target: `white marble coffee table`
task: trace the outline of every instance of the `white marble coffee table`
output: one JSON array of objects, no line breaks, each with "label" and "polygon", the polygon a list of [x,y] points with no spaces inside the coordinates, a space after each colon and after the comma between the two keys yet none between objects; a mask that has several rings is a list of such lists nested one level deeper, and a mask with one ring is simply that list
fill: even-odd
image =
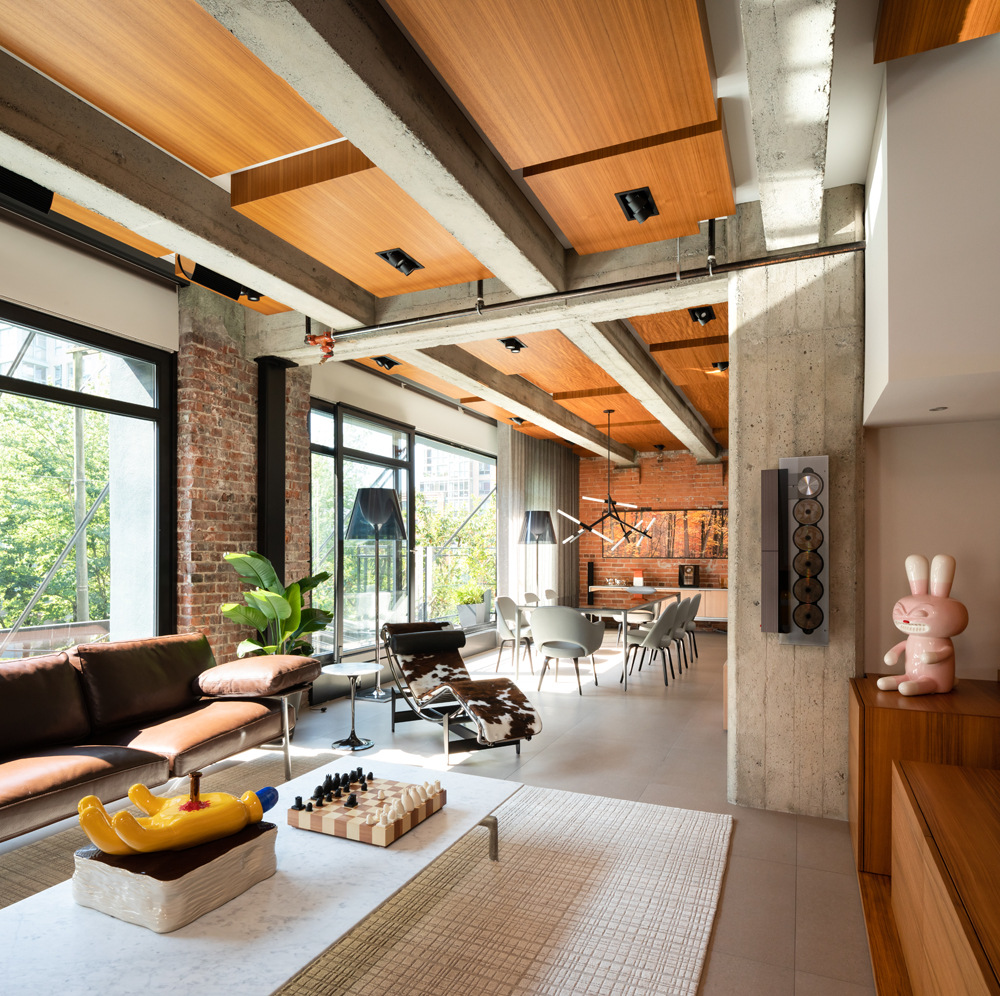
[{"label": "white marble coffee table", "polygon": [[[520,788],[520,783],[369,760],[365,767],[378,776],[416,783],[439,778],[449,797],[445,807],[386,849],[294,828],[286,824],[286,811],[297,794],[307,798],[326,773],[345,772],[360,762],[348,754],[333,766],[324,766],[279,787],[280,797],[275,809],[264,815],[278,826],[276,875],[176,932],[162,935],[74,903],[69,880],[0,911],[0,964],[5,981],[21,996],[94,993],[104,996],[192,993],[267,996],[384,902]],[[488,830],[482,827],[483,849],[488,847]]]}]

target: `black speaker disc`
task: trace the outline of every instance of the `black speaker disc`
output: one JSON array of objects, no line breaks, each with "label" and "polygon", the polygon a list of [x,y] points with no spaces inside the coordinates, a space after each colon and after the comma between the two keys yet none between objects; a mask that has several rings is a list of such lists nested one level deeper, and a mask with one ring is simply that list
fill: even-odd
[{"label": "black speaker disc", "polygon": [[823,506],[817,501],[813,499],[802,499],[796,503],[793,509],[793,515],[795,520],[802,524],[811,525],[819,522],[823,515]]},{"label": "black speaker disc", "polygon": [[823,587],[821,582],[817,579],[813,577],[801,577],[795,584],[793,588],[793,593],[796,599],[800,602],[813,604],[818,602],[823,594]]},{"label": "black speaker disc", "polygon": [[793,614],[793,620],[798,627],[806,634],[810,634],[823,623],[823,613],[818,605],[809,603],[804,603],[797,606]]},{"label": "black speaker disc", "polygon": [[824,537],[822,531],[818,526],[812,525],[802,525],[797,528],[793,534],[793,542],[798,549],[806,551],[811,551],[819,549],[823,545]]},{"label": "black speaker disc", "polygon": [[823,569],[824,563],[822,557],[817,553],[813,551],[803,551],[795,556],[793,563],[793,567],[796,573],[802,577],[815,577],[819,575]]}]

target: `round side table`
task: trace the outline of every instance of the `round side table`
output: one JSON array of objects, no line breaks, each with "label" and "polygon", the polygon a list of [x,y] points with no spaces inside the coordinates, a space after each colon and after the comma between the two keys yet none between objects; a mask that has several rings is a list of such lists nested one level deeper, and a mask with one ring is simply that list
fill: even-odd
[{"label": "round side table", "polygon": [[376,673],[381,668],[369,663],[357,663],[339,662],[322,667],[322,672],[326,674],[347,677],[350,681],[351,703],[351,729],[350,736],[331,745],[335,749],[350,751],[359,751],[371,748],[374,744],[373,740],[358,737],[355,730],[355,707],[357,682],[360,676]]}]

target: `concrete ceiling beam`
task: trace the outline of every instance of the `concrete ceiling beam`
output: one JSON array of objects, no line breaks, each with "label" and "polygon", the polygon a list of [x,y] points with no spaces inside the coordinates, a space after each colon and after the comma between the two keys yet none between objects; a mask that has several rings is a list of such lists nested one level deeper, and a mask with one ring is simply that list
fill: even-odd
[{"label": "concrete ceiling beam", "polygon": [[766,249],[772,251],[818,243],[826,165],[833,54],[835,0],[740,0],[740,10],[746,51],[750,103]]},{"label": "concrete ceiling beam", "polygon": [[441,378],[466,392],[505,409],[533,424],[600,456],[607,456],[610,441],[611,459],[620,464],[635,464],[637,457],[636,449],[612,440],[603,432],[557,402],[547,393],[520,376],[504,374],[455,344],[397,353],[399,358]]},{"label": "concrete ceiling beam", "polygon": [[561,331],[586,355],[610,375],[634,398],[638,401],[700,461],[717,460],[722,450],[694,409],[678,391],[644,346],[622,320],[600,323],[577,322],[561,326]]},{"label": "concrete ceiling beam", "polygon": [[519,297],[547,293],[564,287],[565,250],[432,72],[376,0],[203,0],[202,6],[325,117],[496,276]]},{"label": "concrete ceiling beam", "polygon": [[231,209],[226,191],[6,53],[0,52],[0,164],[151,240],[323,322],[346,327],[362,325],[374,320],[374,297],[360,287]]}]

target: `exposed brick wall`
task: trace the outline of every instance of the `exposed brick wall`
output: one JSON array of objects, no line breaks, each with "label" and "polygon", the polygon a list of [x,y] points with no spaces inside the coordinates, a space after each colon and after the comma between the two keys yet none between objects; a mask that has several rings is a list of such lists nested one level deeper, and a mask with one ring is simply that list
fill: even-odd
[{"label": "exposed brick wall", "polygon": [[302,367],[286,370],[286,567],[285,582],[289,583],[309,574],[311,567],[310,497],[311,463],[309,444],[308,420],[310,407],[311,367]]},{"label": "exposed brick wall", "polygon": [[186,322],[182,311],[178,365],[178,632],[205,632],[219,662],[235,658],[236,645],[249,634],[246,629],[223,619],[218,607],[226,601],[241,601],[239,577],[221,558],[225,552],[253,549],[256,544],[257,466],[257,364],[242,358],[238,344],[211,321]]},{"label": "exposed brick wall", "polygon": [[[686,451],[667,451],[663,455],[641,456],[638,467],[613,470],[611,486],[613,499],[656,509],[685,509],[728,508],[728,463],[698,465],[694,457]],[[587,561],[595,561],[595,584],[604,584],[609,577],[632,584],[633,570],[642,569],[644,584],[655,586],[677,586],[678,565],[685,563],[700,564],[700,584],[707,586],[720,586],[723,577],[728,577],[728,560],[668,559],[602,557],[602,540],[590,534],[584,534],[580,540],[580,606],[587,604]],[[599,458],[580,460],[580,494],[602,499],[607,494],[607,461]],[[623,592],[595,592],[595,605],[620,607],[637,604],[638,599]],[[580,500],[580,517],[591,523],[600,513],[600,504]]]},{"label": "exposed brick wall", "polygon": [[[218,609],[224,602],[241,601],[242,583],[223,559],[224,552],[255,550],[257,543],[257,432],[258,410],[257,363],[243,358],[238,338],[242,332],[242,309],[195,287],[182,292],[178,369],[178,632],[205,632],[219,661],[234,660],[237,644],[252,634],[251,629],[226,621]],[[286,581],[294,580],[308,573],[310,561],[310,465],[308,431],[310,371],[296,368],[286,373]]]}]

